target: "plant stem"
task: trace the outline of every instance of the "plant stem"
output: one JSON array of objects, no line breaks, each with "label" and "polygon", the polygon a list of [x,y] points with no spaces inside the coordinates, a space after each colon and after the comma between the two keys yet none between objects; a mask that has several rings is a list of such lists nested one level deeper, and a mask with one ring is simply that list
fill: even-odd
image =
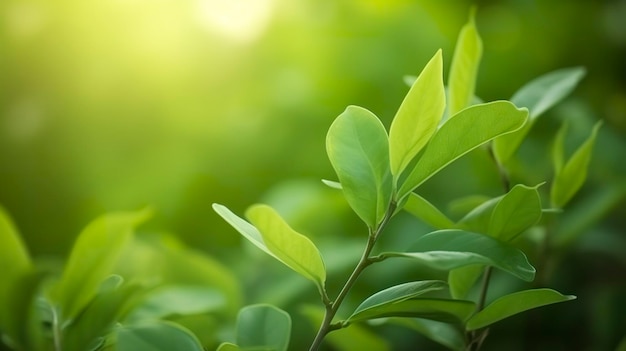
[{"label": "plant stem", "polygon": [[56,351],[60,351],[62,350],[61,343],[61,334],[59,318],[58,314],[55,308],[51,306],[50,307],[50,308],[52,316],[52,334],[54,346],[54,350]]},{"label": "plant stem", "polygon": [[395,203],[392,201],[382,221],[375,230],[370,229],[366,246],[360,259],[357,265],[344,285],[334,302],[325,302],[325,311],[324,318],[314,340],[309,349],[309,351],[315,351],[319,349],[324,338],[332,330],[330,329],[332,321],[343,301],[353,286],[360,275],[367,266],[373,263],[370,259],[371,252],[380,234],[386,226],[391,217],[392,217],[396,207]]}]

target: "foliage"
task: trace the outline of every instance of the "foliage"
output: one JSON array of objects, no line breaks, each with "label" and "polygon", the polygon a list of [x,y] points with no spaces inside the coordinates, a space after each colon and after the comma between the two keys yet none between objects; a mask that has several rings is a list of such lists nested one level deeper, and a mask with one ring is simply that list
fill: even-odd
[{"label": "foliage", "polygon": [[[448,83],[448,105],[445,119],[446,97],[442,76],[442,53],[438,50],[416,78],[393,119],[388,135],[380,119],[363,107],[349,106],[330,126],[326,140],[327,154],[340,182],[325,181],[329,186],[341,190],[348,204],[367,227],[364,252],[337,297],[331,298],[324,284],[326,268],[315,245],[290,227],[267,205],[254,205],[246,212],[247,222],[220,204],[214,204],[215,211],[256,246],[317,285],[324,308],[323,317],[309,308],[307,315],[321,325],[309,349],[318,350],[328,334],[360,322],[408,319],[404,324],[452,350],[479,350],[491,325],[510,316],[542,306],[575,299],[550,289],[530,289],[505,294],[488,303],[487,297],[492,269],[496,268],[526,282],[534,281],[536,271],[529,261],[517,239],[542,222],[542,213],[551,209],[542,204],[540,190],[547,186],[513,184],[505,165],[515,153],[537,117],[564,98],[580,80],[585,71],[579,68],[554,71],[523,86],[509,101],[475,102],[474,93],[478,67],[482,53],[482,43],[475,26],[473,12],[459,36]],[[492,157],[502,181],[503,195],[481,201],[457,221],[450,220],[444,213],[415,191],[427,180],[462,156],[480,147]],[[392,258],[409,258],[417,269],[427,268],[449,272],[448,280],[427,280],[399,283],[364,299],[346,319],[336,319],[339,307],[365,269]],[[590,136],[568,161],[564,161],[562,141],[564,131],[558,134],[553,153],[555,176],[550,188],[552,206],[559,209],[565,206],[584,182],[592,149],[600,124],[598,123]],[[374,246],[394,217],[403,209],[437,229],[405,245],[405,250],[373,254]],[[478,298],[474,300],[466,296],[482,273],[483,277]],[[284,327],[282,331],[287,336],[290,328]],[[441,335],[457,335],[450,339]]]}]

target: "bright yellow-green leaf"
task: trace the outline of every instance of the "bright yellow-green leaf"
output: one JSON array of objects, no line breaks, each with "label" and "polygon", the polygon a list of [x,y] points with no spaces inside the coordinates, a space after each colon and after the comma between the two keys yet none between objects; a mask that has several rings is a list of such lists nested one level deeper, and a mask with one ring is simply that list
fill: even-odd
[{"label": "bright yellow-green leaf", "polygon": [[446,166],[455,160],[481,145],[499,136],[519,129],[526,121],[528,114],[527,109],[518,109],[511,103],[507,101],[496,101],[483,104],[475,105],[465,109],[449,120],[438,130],[428,144],[426,149],[414,168],[400,187],[398,193],[398,199],[401,199]]},{"label": "bright yellow-green leaf", "polygon": [[437,229],[448,229],[453,227],[454,223],[449,218],[433,205],[425,199],[419,195],[414,193],[411,193],[406,202],[403,208],[405,210],[426,223]]},{"label": "bright yellow-green leaf", "polygon": [[318,250],[312,241],[305,236],[293,230],[280,216],[277,212],[267,205],[258,204],[250,207],[246,212],[246,216],[261,234],[263,242],[269,251],[282,262],[289,267],[306,278],[311,280],[317,284],[320,289],[323,289],[326,277],[326,272],[323,260]]},{"label": "bright yellow-green leaf", "polygon": [[425,67],[413,84],[392,121],[389,134],[389,145],[391,172],[396,182],[403,171],[411,161],[426,144],[436,130],[445,108],[445,92],[443,83],[442,70],[443,63],[441,50],[438,50]]},{"label": "bright yellow-green leaf", "polygon": [[360,218],[371,228],[375,228],[383,219],[390,203],[392,187],[391,175],[389,168],[389,151],[387,134],[384,127],[378,118],[372,112],[360,107],[350,106],[335,120],[329,129],[326,140],[326,145],[328,156],[337,174],[347,201]]},{"label": "bright yellow-green leaf", "polygon": [[190,331],[183,327],[174,323],[166,321],[153,321],[135,325],[120,326],[116,331],[116,351],[174,351],[178,350],[183,351],[203,351],[203,348],[199,341]]},{"label": "bright yellow-green leaf", "polygon": [[240,351],[243,350],[236,345],[231,343],[223,343],[221,344],[220,344],[217,350],[218,351]]},{"label": "bright yellow-green leaf", "polygon": [[588,165],[590,161],[595,140],[599,129],[602,124],[601,120],[594,126],[590,135],[587,139],[575,152],[562,169],[556,172],[550,194],[552,205],[557,208],[561,208],[565,206],[582,186],[586,178],[587,174]]},{"label": "bright yellow-green leaf", "polygon": [[448,82],[449,92],[448,110],[450,116],[454,116],[456,113],[469,106],[474,96],[475,87],[477,74],[482,54],[482,42],[475,25],[475,11],[473,10],[470,15],[468,23],[464,25],[459,34],[451,65]]},{"label": "bright yellow-green leaf", "polygon": [[537,190],[538,186],[534,187],[528,187],[524,185],[517,184],[504,196],[499,200],[492,213],[487,233],[492,236],[506,242],[511,240],[524,231],[539,221],[542,215],[541,201]]},{"label": "bright yellow-green leaf", "polygon": [[535,308],[551,304],[572,300],[577,297],[570,295],[563,295],[551,289],[535,289],[531,290],[521,291],[506,295],[496,300],[470,318],[467,323],[467,330],[473,330],[488,326],[498,321],[513,315]]},{"label": "bright yellow-green leaf", "polygon": [[[2,267],[2,278],[0,278],[0,306],[13,306],[15,297],[20,294],[19,289],[19,283],[32,269],[32,263],[26,248],[22,241],[20,236],[9,216],[0,206],[0,267]],[[24,326],[16,325],[16,319],[18,316],[13,315],[13,309],[4,307],[0,309],[0,329],[11,338],[17,338],[20,330]]]},{"label": "bright yellow-green leaf", "polygon": [[129,243],[132,238],[134,227],[147,219],[150,214],[149,209],[137,212],[117,213],[104,215],[91,222],[79,235],[75,242],[61,279],[52,292],[53,302],[58,305],[63,320],[70,320],[78,314],[95,295],[101,283],[111,272],[125,245]]}]

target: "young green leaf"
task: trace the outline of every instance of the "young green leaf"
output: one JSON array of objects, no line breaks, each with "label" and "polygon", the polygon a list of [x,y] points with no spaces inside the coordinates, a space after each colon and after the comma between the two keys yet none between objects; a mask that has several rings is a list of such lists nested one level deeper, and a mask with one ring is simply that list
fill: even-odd
[{"label": "young green leaf", "polygon": [[471,289],[479,278],[484,272],[486,266],[479,264],[475,265],[471,265],[455,269],[449,271],[448,276],[448,281],[451,296],[456,299],[465,299]]},{"label": "young green leaf", "polygon": [[170,316],[200,314],[223,309],[226,304],[226,299],[224,295],[213,287],[199,286],[165,286],[156,289],[147,294],[141,303],[130,311],[128,315],[125,319],[128,322],[135,322],[145,320],[164,319]]},{"label": "young green leaf", "polygon": [[588,166],[597,134],[603,121],[599,121],[595,125],[589,137],[585,141],[575,152],[572,156],[562,168],[556,172],[550,194],[552,205],[557,208],[562,208],[567,204],[580,188],[586,179]]},{"label": "young green leaf", "polygon": [[430,292],[444,289],[448,285],[444,282],[435,280],[425,280],[427,281],[410,282],[397,285],[378,292],[364,300],[354,311],[353,315],[357,314],[365,310],[375,308],[379,308],[383,306],[414,298]]},{"label": "young green leaf", "polygon": [[528,261],[524,253],[516,248],[485,235],[458,230],[442,230],[425,234],[414,242],[411,252],[387,252],[380,254],[380,258],[394,257],[409,258],[415,260],[421,264],[434,269],[449,270],[475,264],[483,264],[496,267],[526,281],[533,281],[535,273],[535,269]]},{"label": "young green leaf", "polygon": [[582,67],[573,67],[554,71],[539,77],[526,84],[514,94],[511,100],[516,106],[528,108],[530,112],[529,121],[523,128],[513,133],[497,138],[494,142],[494,154],[500,163],[507,161],[515,152],[518,148],[531,128],[537,118],[547,110],[563,100],[566,96],[570,94],[576,86],[585,75],[585,69]]},{"label": "young green leaf", "polygon": [[445,107],[445,94],[442,75],[442,69],[443,63],[441,50],[438,50],[427,64],[413,84],[392,121],[389,134],[389,145],[391,172],[396,180],[411,161],[427,143],[437,128]]},{"label": "young green leaf", "polygon": [[394,324],[407,327],[418,332],[431,340],[440,344],[454,351],[460,351],[465,350],[465,343],[464,336],[459,327],[452,324],[437,321],[418,318],[389,318],[388,323]]},{"label": "young green leaf", "polygon": [[555,137],[553,142],[551,151],[554,170],[555,173],[559,173],[563,169],[564,161],[564,151],[565,139],[569,126],[566,120],[561,126],[558,131]]},{"label": "young green leaf", "polygon": [[271,305],[262,304],[247,306],[242,308],[238,316],[237,321],[236,343],[242,350],[263,350],[286,351],[288,348],[291,331],[291,318],[288,313]]},{"label": "young green leaf", "polygon": [[118,213],[104,215],[91,222],[79,235],[72,249],[61,279],[52,292],[53,301],[58,304],[62,320],[71,320],[79,313],[94,296],[103,280],[112,273],[111,271],[125,246],[131,240],[134,227],[146,220],[150,214],[149,209],[136,212]]},{"label": "young green leaf", "polygon": [[390,202],[392,186],[389,165],[389,150],[387,134],[384,127],[378,118],[371,112],[361,107],[349,106],[333,123],[329,129],[326,140],[327,154],[337,174],[347,201],[357,214],[369,227],[373,228],[382,221]]},{"label": "young green leaf", "polygon": [[120,326],[116,331],[116,351],[203,351],[203,347],[198,340],[190,331],[175,323],[164,321],[153,321],[135,325]]},{"label": "young green leaf", "polygon": [[449,120],[435,133],[419,161],[399,189],[397,199],[401,199],[450,163],[474,149],[498,136],[517,130],[525,123],[529,112],[525,109],[518,109],[511,103],[507,101],[496,101],[472,106],[461,111],[453,118]]},{"label": "young green leaf", "polygon": [[475,25],[475,9],[470,14],[468,22],[464,25],[459,34],[451,65],[448,82],[449,104],[448,102],[449,115],[453,116],[458,112],[470,105],[474,95],[477,73],[482,54],[482,42]]},{"label": "young green leaf", "polygon": [[386,317],[409,317],[422,318],[450,323],[456,323],[463,322],[469,318],[475,309],[475,305],[472,301],[428,298],[413,298],[389,304],[376,305],[355,312],[347,321],[349,323]]},{"label": "young green leaf", "polygon": [[258,204],[250,207],[246,212],[246,216],[262,235],[263,241],[267,247],[279,260],[298,273],[316,283],[320,289],[324,289],[326,277],[326,272],[323,260],[317,248],[312,241],[305,236],[293,230],[280,216],[277,212],[267,205]]},{"label": "young green leaf", "polygon": [[403,209],[421,220],[427,224],[437,229],[448,229],[453,227],[454,223],[449,218],[433,205],[425,199],[419,195],[412,192],[408,197]]},{"label": "young green leaf", "polygon": [[506,242],[510,241],[525,230],[538,222],[542,215],[541,201],[537,190],[538,186],[534,187],[529,187],[519,184],[515,186],[503,197],[498,202],[493,211],[489,225],[488,234],[498,239]]},{"label": "young green leaf", "polygon": [[[16,320],[19,316],[13,315],[19,311],[13,311],[15,300],[21,294],[18,287],[20,281],[34,268],[26,248],[22,241],[20,236],[9,216],[0,206],[0,264],[3,276],[0,280],[0,306],[8,306],[0,309],[0,329],[9,337],[13,339],[17,339],[23,326],[16,324]],[[22,340],[16,340],[13,342],[18,342]]]},{"label": "young green leaf", "polygon": [[570,295],[563,295],[553,290],[544,288],[542,289],[537,289],[521,291],[506,295],[496,300],[470,318],[467,322],[467,330],[473,330],[485,327],[505,318],[531,309],[547,305],[572,300],[577,297]]}]

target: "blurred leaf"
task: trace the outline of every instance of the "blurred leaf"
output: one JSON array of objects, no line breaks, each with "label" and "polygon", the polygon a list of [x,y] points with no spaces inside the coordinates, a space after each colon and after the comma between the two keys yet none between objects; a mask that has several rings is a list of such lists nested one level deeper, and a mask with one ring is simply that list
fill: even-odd
[{"label": "blurred leaf", "polygon": [[[1,206],[0,208],[0,264],[3,276],[0,280],[0,306],[7,306],[0,309],[0,330],[13,340],[14,343],[19,343],[26,342],[20,332],[25,326],[19,322],[20,316],[18,313],[26,312],[22,310],[24,306],[15,306],[15,299],[27,291],[21,291],[20,282],[26,279],[33,267],[27,250],[18,232],[9,216]],[[27,290],[28,284],[23,288]]]},{"label": "blurred leaf", "polygon": [[110,274],[125,245],[131,241],[134,227],[147,219],[151,213],[148,209],[143,211],[123,213],[113,213],[102,216],[91,222],[79,235],[74,244],[62,276],[52,292],[53,302],[57,304],[60,310],[61,320],[71,320],[79,313],[94,296],[103,280]]},{"label": "blurred leaf", "polygon": [[450,289],[451,296],[456,299],[464,299],[479,277],[483,274],[485,267],[484,265],[471,265],[451,270],[448,275],[448,282]]},{"label": "blurred leaf", "polygon": [[375,228],[383,219],[390,202],[392,186],[389,168],[389,150],[387,133],[380,120],[371,112],[361,107],[349,106],[333,123],[329,129],[326,140],[326,147],[329,158],[337,174],[347,201],[360,218],[371,228]]},{"label": "blurred leaf", "polygon": [[502,297],[496,300],[470,318],[467,323],[467,330],[475,330],[492,324],[498,321],[513,315],[535,308],[556,303],[575,299],[577,297],[570,295],[563,295],[551,289],[535,289],[516,292]]},{"label": "blurred leaf", "polygon": [[322,178],[322,182],[329,187],[334,189],[341,190],[343,189],[341,183],[334,181],[323,179]]},{"label": "blurred leaf", "polygon": [[443,62],[441,50],[438,50],[424,68],[410,89],[392,121],[389,134],[389,145],[391,172],[394,177],[394,184],[397,184],[398,178],[403,171],[418,153],[427,143],[437,128],[445,107],[445,95],[443,81]]},{"label": "blurred leaf", "polygon": [[92,345],[96,344],[98,340],[104,337],[112,330],[114,325],[133,299],[144,292],[145,287],[138,284],[134,284],[124,283],[122,277],[118,275],[112,275],[103,281],[94,297],[81,312],[63,331],[63,342],[64,350],[73,351],[83,351],[86,345]]},{"label": "blurred leaf", "polygon": [[592,155],[593,148],[598,131],[602,124],[602,120],[595,124],[589,137],[585,141],[575,152],[562,169],[555,170],[555,176],[550,194],[552,205],[558,208],[563,208],[577,192],[583,184],[586,178],[588,166]]},{"label": "blurred leaf", "polygon": [[386,317],[410,317],[430,319],[450,323],[456,323],[463,322],[470,317],[476,308],[474,303],[470,301],[428,298],[412,298],[414,299],[402,300],[394,303],[375,306],[355,312],[347,321],[351,323],[361,321]]},{"label": "blurred leaf", "polygon": [[477,31],[475,24],[475,8],[473,8],[468,21],[461,30],[458,37],[450,69],[448,82],[449,92],[449,100],[448,105],[449,111],[449,115],[453,116],[458,112],[470,105],[474,94],[477,73],[482,54],[482,41]]},{"label": "blurred leaf", "polygon": [[496,267],[526,281],[533,281],[535,273],[535,269],[528,261],[524,253],[516,248],[485,235],[459,230],[441,230],[426,234],[415,241],[411,248],[412,252],[386,252],[381,254],[380,258],[396,257],[410,258],[417,261],[421,264],[434,269],[449,270],[475,264],[484,264]]},{"label": "blurred leaf", "polygon": [[454,351],[461,351],[465,349],[465,342],[464,335],[458,327],[454,325],[434,320],[430,320],[418,318],[390,318],[388,322],[412,329],[418,332],[431,340],[436,342]]},{"label": "blurred leaf", "polygon": [[305,236],[294,231],[280,216],[277,212],[267,205],[258,204],[252,206],[246,211],[246,215],[253,225],[258,229],[262,236],[262,240],[267,247],[279,260],[292,269],[306,278],[316,283],[321,290],[323,291],[326,277],[326,271],[321,255],[313,242]]},{"label": "blurred leaf", "polygon": [[450,119],[437,130],[415,167],[401,186],[397,196],[401,199],[450,163],[479,146],[498,136],[518,129],[525,123],[528,113],[526,109],[518,109],[511,103],[507,101],[497,101],[484,104],[475,105],[461,111],[455,117]]},{"label": "blurred leaf", "polygon": [[288,313],[274,306],[265,304],[250,305],[242,308],[237,319],[237,327],[236,342],[242,350],[261,350],[284,351],[288,349],[291,331],[291,318]]},{"label": "blurred leaf", "polygon": [[483,195],[470,195],[468,196],[460,197],[452,200],[448,205],[448,211],[452,216],[457,217],[461,217],[467,215],[469,212],[483,203],[491,199],[490,197]]},{"label": "blurred leaf", "polygon": [[209,312],[224,308],[226,301],[224,295],[212,287],[200,286],[163,286],[149,293],[138,306],[131,311],[126,318],[126,322],[135,322],[143,320],[156,319],[163,319],[170,316],[177,315],[197,314]]},{"label": "blurred leaf", "polygon": [[498,202],[493,211],[489,224],[488,233],[492,236],[506,242],[510,241],[525,230],[538,222],[542,215],[541,201],[537,189],[540,185],[533,187],[517,184],[503,197]]},{"label": "blurred leaf", "polygon": [[552,157],[553,165],[555,173],[559,172],[563,169],[564,161],[564,155],[565,139],[569,125],[568,125],[567,121],[562,124],[557,133],[552,144]]},{"label": "blurred leaf", "polygon": [[230,343],[223,343],[218,346],[217,351],[240,351],[243,350],[236,345],[231,343]]},{"label": "blurred leaf", "polygon": [[626,336],[624,336],[619,343],[615,351],[626,351]]},{"label": "blurred leaf", "polygon": [[203,348],[194,335],[184,328],[174,323],[163,321],[156,321],[148,323],[143,323],[139,325],[120,326],[116,331],[117,340],[116,345],[116,351],[203,351]]},{"label": "blurred leaf", "polygon": [[[391,348],[386,340],[374,333],[370,329],[358,324],[353,324],[346,328],[336,330],[326,335],[325,341],[332,345],[332,347],[338,351],[366,350],[371,351],[389,351]],[[308,305],[301,307],[301,311],[311,322],[316,327],[322,323],[324,314],[324,309],[318,306]]]},{"label": "blurred leaf", "polygon": [[363,311],[374,308],[379,308],[401,301],[417,297],[426,293],[443,289],[448,285],[444,281],[428,280],[426,281],[411,282],[401,284],[385,289],[374,294],[366,299],[357,307],[352,315],[353,316]]},{"label": "blurred leaf", "polygon": [[557,70],[538,77],[525,85],[516,92],[510,100],[518,107],[525,107],[529,109],[530,114],[528,123],[520,130],[510,134],[497,138],[494,142],[494,152],[497,159],[502,163],[508,160],[516,151],[533,125],[536,118],[561,101],[573,91],[585,74],[585,70],[582,66]]},{"label": "blurred leaf", "polygon": [[427,224],[437,229],[445,229],[454,227],[454,223],[433,205],[425,199],[419,195],[412,192],[408,197],[403,209],[421,220]]}]

